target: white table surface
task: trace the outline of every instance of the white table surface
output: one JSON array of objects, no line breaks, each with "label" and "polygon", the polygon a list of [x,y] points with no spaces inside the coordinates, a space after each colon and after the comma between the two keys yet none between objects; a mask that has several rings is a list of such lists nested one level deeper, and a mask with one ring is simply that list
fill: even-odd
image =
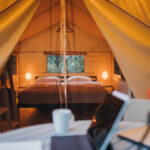
[{"label": "white table surface", "polygon": [[[51,137],[54,135],[57,135],[55,131],[54,127],[52,123],[47,123],[45,124],[36,125],[32,126],[18,129],[15,130],[0,134],[0,142],[4,142],[19,141],[37,140],[41,140],[43,144],[43,150],[50,150],[51,141]],[[88,128],[91,123],[91,121],[87,120],[83,121],[76,121],[70,125],[69,132],[65,135],[73,135],[86,134],[86,132]],[[144,123],[134,123],[128,122],[122,121],[124,122],[120,122],[118,130],[118,132],[123,131],[134,128],[144,125]],[[112,139],[112,142],[115,148],[115,150],[120,150],[126,149],[126,147],[124,148],[122,147],[127,146],[126,141],[123,144],[122,141],[118,138],[117,137]],[[134,150],[133,146],[130,148],[133,150]],[[122,148],[120,149],[120,144],[122,144],[121,146]],[[128,143],[128,147],[130,147],[129,143]],[[131,145],[133,145],[134,144],[132,142]]]}]

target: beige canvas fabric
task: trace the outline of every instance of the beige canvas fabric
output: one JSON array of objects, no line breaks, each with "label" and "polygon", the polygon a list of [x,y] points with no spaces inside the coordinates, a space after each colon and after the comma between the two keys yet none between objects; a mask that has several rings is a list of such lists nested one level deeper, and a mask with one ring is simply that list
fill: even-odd
[{"label": "beige canvas fabric", "polygon": [[[130,15],[114,5],[110,2],[105,0],[84,0],[84,1],[90,12],[109,44],[114,54],[125,77],[128,82],[129,85],[137,98],[145,98],[146,96],[147,90],[150,86],[150,28]],[[146,8],[148,7],[149,8],[150,6],[146,6]],[[134,8],[134,4],[133,2],[133,6]]]},{"label": "beige canvas fabric", "polygon": [[[24,31],[32,17],[34,13],[40,2],[40,0],[31,0],[29,1],[25,0],[21,0],[17,2],[12,6],[7,9],[0,14],[0,73],[1,73],[8,59],[20,37]],[[6,7],[6,5],[3,6]],[[2,9],[2,6],[1,7]]]},{"label": "beige canvas fabric", "polygon": [[125,11],[139,20],[145,24],[149,26],[150,26],[150,0],[109,0],[113,3],[124,10]]},{"label": "beige canvas fabric", "polygon": [[10,7],[16,2],[18,1],[16,0],[0,0],[0,12],[1,12],[8,8],[9,7]]}]

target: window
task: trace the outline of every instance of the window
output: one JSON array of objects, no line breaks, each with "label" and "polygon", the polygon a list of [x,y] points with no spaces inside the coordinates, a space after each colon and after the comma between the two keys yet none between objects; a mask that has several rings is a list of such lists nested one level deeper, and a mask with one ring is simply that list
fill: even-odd
[{"label": "window", "polygon": [[[67,72],[70,73],[79,73],[84,72],[84,55],[68,55],[66,56]],[[63,59],[64,57],[60,55],[47,55],[47,72],[52,73],[59,73],[60,71],[60,63],[61,65],[61,72],[65,72],[64,71]],[[62,61],[62,63],[59,62]]]}]

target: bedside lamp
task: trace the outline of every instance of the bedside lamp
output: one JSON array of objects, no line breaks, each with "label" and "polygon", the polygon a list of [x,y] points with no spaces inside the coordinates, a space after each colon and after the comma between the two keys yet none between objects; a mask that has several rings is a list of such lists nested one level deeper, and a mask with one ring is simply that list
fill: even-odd
[{"label": "bedside lamp", "polygon": [[109,72],[104,71],[103,73],[102,71],[103,84],[105,86],[107,86],[108,73]]},{"label": "bedside lamp", "polygon": [[109,79],[108,78],[108,72],[104,71],[102,74],[102,78],[105,80]]},{"label": "bedside lamp", "polygon": [[29,81],[31,78],[31,73],[26,73],[25,75],[25,79]]}]

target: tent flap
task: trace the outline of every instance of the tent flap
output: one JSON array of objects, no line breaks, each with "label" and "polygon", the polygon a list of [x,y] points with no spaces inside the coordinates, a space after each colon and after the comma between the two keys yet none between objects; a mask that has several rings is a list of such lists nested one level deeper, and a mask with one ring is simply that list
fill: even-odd
[{"label": "tent flap", "polygon": [[148,0],[109,0],[117,6],[119,7],[128,13],[142,22],[147,25],[150,26],[150,1]]},{"label": "tent flap", "polygon": [[[20,37],[24,31],[36,10],[40,2],[40,0],[31,0],[29,1],[25,0],[22,0],[18,1],[12,6],[0,14],[0,61],[0,73],[1,73],[8,59]],[[5,4],[4,6],[6,6]]]},{"label": "tent flap", "polygon": [[19,1],[17,0],[0,0],[0,12],[5,11],[7,9],[9,8],[7,7],[11,7],[14,3],[15,5],[15,2]]},{"label": "tent flap", "polygon": [[107,40],[119,65],[130,87],[134,94],[137,98],[145,98],[146,96],[147,90],[150,86],[150,41],[149,43],[150,35],[150,29],[146,24],[142,23],[121,9],[117,7],[110,2],[105,0],[84,0],[85,3],[89,11]]}]

